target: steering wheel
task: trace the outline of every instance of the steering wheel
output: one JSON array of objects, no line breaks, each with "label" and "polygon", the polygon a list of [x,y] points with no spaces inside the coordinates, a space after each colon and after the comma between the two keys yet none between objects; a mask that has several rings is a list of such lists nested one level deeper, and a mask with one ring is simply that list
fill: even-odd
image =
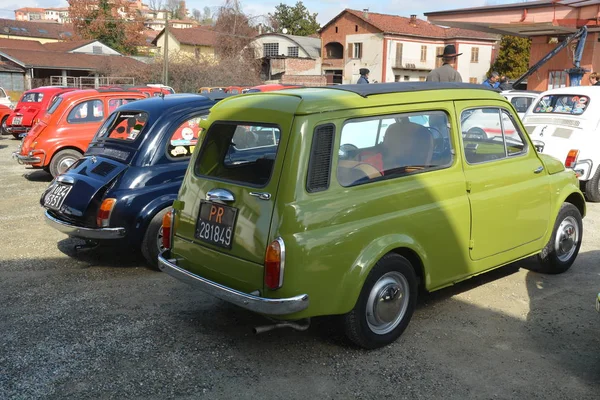
[{"label": "steering wheel", "polygon": [[487,135],[483,129],[479,127],[472,127],[467,131],[466,136],[467,139],[472,139],[483,140],[487,139]]},{"label": "steering wheel", "polygon": [[446,147],[444,139],[444,137],[441,132],[437,128],[433,127],[428,128],[432,136],[434,145],[433,152],[435,154],[440,154],[444,152]]},{"label": "steering wheel", "polygon": [[352,144],[347,143],[349,144],[344,144],[340,146],[339,153],[340,158],[345,159],[349,158],[349,154],[353,152],[358,150],[358,147]]}]

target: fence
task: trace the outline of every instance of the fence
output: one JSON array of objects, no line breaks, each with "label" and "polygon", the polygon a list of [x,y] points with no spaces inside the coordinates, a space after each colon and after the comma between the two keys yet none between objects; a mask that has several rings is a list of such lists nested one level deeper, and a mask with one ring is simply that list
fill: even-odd
[{"label": "fence", "polygon": [[131,77],[91,77],[55,76],[50,76],[50,85],[55,86],[64,86],[75,87],[83,89],[97,88],[101,86],[116,85],[135,85],[135,78]]}]

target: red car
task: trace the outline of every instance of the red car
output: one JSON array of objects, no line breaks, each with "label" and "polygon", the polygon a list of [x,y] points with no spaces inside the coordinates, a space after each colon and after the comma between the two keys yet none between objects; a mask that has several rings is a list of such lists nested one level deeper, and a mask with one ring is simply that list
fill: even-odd
[{"label": "red car", "polygon": [[146,85],[141,85],[137,86],[131,85],[110,85],[101,87],[98,89],[119,89],[131,91],[138,91],[142,93],[147,97],[156,97],[162,95],[166,95],[175,94],[172,88],[165,86],[160,86],[156,85],[152,86]]},{"label": "red car", "polygon": [[244,93],[265,92],[278,90],[292,88],[298,88],[302,86],[293,86],[278,84],[264,84],[266,85],[261,85],[255,86],[243,92]]},{"label": "red car", "polygon": [[41,119],[55,97],[60,94],[70,91],[76,90],[76,88],[72,88],[60,86],[47,86],[25,91],[18,103],[12,112],[7,118],[2,127],[7,134],[11,134],[16,138],[28,132],[35,123]]},{"label": "red car", "polygon": [[92,89],[88,90],[79,90],[61,94],[53,103],[44,116],[31,130],[24,139],[20,149],[12,155],[20,163],[43,169],[49,172],[55,177],[61,174],[72,164],[83,155],[99,127],[108,115],[118,107],[129,102],[145,98],[145,94],[135,91],[127,91],[115,89],[100,90]]},{"label": "red car", "polygon": [[0,125],[0,130],[2,134],[9,134],[6,130],[6,121],[13,110],[10,108],[6,106],[2,105],[0,105],[0,121],[1,127]]}]

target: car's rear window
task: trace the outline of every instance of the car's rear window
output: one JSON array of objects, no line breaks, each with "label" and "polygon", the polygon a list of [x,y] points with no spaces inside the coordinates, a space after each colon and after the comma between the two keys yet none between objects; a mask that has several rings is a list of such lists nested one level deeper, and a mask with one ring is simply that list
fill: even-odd
[{"label": "car's rear window", "polygon": [[278,127],[270,125],[223,123],[219,122],[213,124],[207,133],[195,166],[195,172],[199,175],[259,187],[266,186],[270,179],[273,169],[280,139],[281,133]]},{"label": "car's rear window", "polygon": [[138,138],[145,127],[148,120],[148,114],[145,112],[127,112],[113,113],[99,130],[96,139],[105,139],[122,140],[132,142]]},{"label": "car's rear window", "polygon": [[20,102],[29,103],[34,103],[41,102],[44,96],[44,94],[43,93],[35,92],[31,92],[29,93],[25,93],[22,97],[20,101]]},{"label": "car's rear window", "polygon": [[541,113],[564,114],[579,115],[583,114],[589,105],[590,99],[586,96],[582,96],[574,94],[562,94],[558,95],[551,95],[543,96],[538,102],[533,109],[533,113],[539,114]]}]

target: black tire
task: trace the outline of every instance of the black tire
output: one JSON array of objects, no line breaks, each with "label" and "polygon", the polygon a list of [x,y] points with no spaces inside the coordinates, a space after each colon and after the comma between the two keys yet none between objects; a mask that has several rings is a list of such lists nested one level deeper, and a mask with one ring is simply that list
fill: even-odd
[{"label": "black tire", "polygon": [[[357,345],[369,349],[373,349],[392,343],[401,335],[408,325],[416,306],[418,287],[417,277],[413,266],[407,259],[391,252],[378,261],[367,277],[355,306],[352,311],[342,316],[342,323],[346,336]],[[386,297],[392,300],[397,299],[395,304],[390,303],[392,309],[388,306],[387,322],[376,317],[385,315],[386,307],[377,312],[376,307],[384,303],[380,300]],[[400,284],[394,286],[394,280]],[[403,298],[400,305],[396,303]],[[367,315],[368,308],[372,311]]]},{"label": "black tire", "polygon": [[67,168],[71,164],[82,157],[82,155],[79,151],[70,149],[66,149],[58,152],[54,155],[49,165],[49,171],[54,178],[64,172]]},{"label": "black tire", "polygon": [[9,115],[5,115],[0,122],[0,134],[3,135],[7,135],[11,134],[5,129],[5,124],[7,120]]},{"label": "black tire", "polygon": [[598,167],[593,177],[585,183],[585,196],[588,201],[593,202],[600,202],[600,167]]},{"label": "black tire", "polygon": [[157,213],[152,219],[148,225],[141,246],[141,251],[149,266],[153,269],[159,271],[158,262],[158,257],[159,253],[162,249],[162,242],[158,242],[162,236],[162,223],[164,215],[168,212],[168,208],[165,208]]},{"label": "black tire", "polygon": [[582,243],[583,228],[582,217],[578,209],[573,204],[567,203],[563,203],[559,211],[553,230],[552,235],[548,243],[537,257],[539,267],[537,271],[548,274],[557,274],[562,273],[568,270],[576,259]]}]

